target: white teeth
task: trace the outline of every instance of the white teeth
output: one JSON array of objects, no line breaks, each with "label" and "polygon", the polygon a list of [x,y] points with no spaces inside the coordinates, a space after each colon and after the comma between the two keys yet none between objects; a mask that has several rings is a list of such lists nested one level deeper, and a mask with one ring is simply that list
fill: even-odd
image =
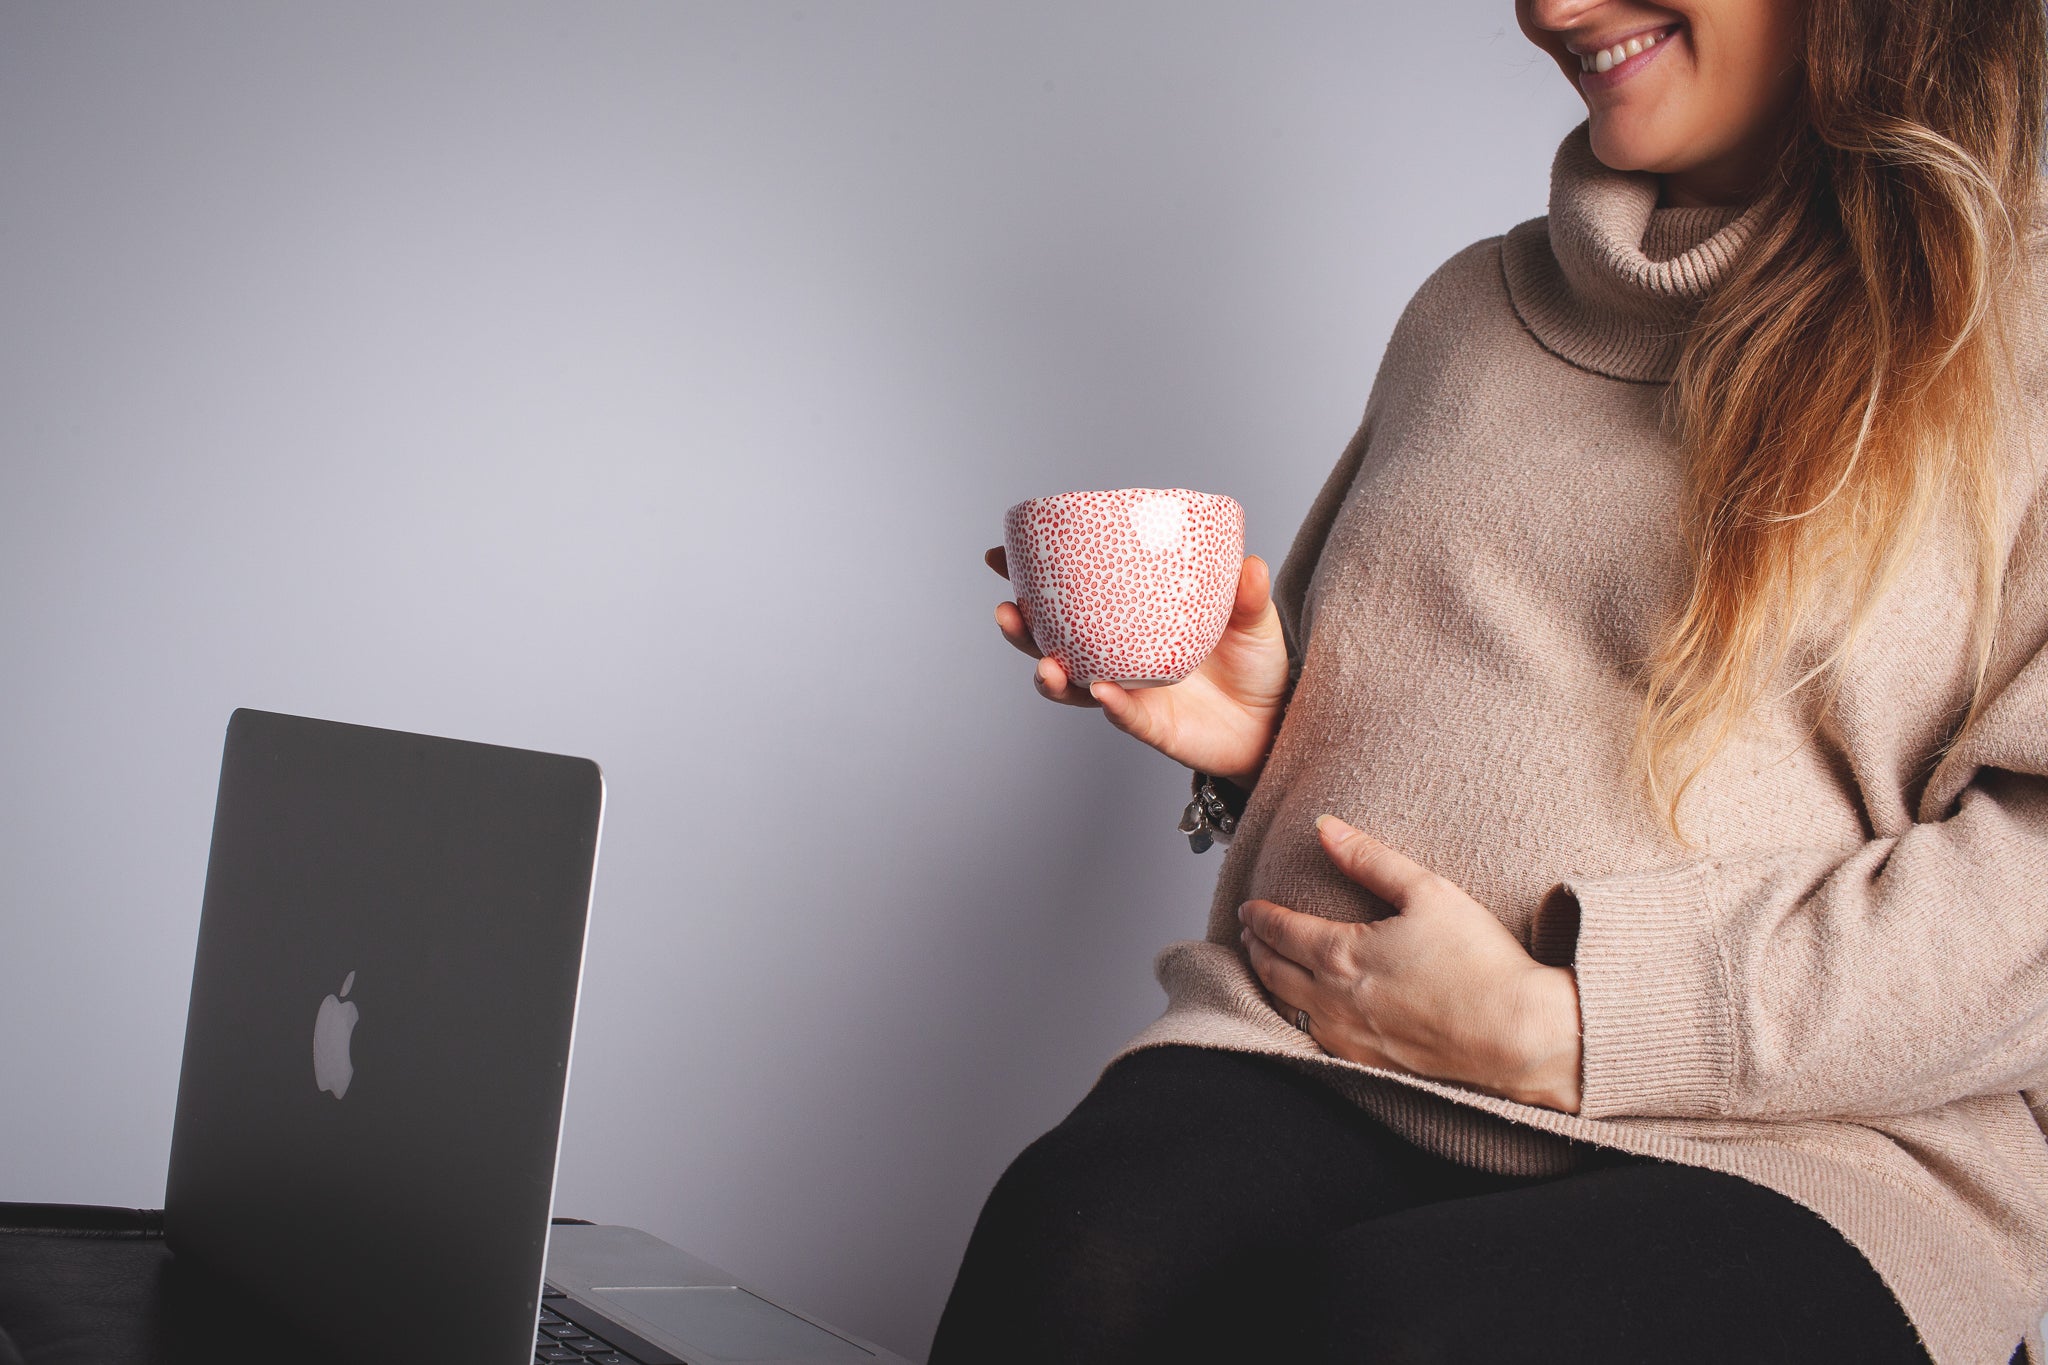
[{"label": "white teeth", "polygon": [[1590,56],[1581,55],[1581,71],[1606,72],[1634,56],[1655,46],[1661,39],[1661,35],[1653,33],[1632,38]]}]

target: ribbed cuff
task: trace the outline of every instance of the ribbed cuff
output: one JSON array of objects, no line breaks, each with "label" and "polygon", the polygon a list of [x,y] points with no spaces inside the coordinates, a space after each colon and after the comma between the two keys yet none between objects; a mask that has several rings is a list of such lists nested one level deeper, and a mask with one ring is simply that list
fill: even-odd
[{"label": "ribbed cuff", "polygon": [[1696,864],[1650,875],[1564,883],[1580,907],[1574,967],[1580,996],[1583,1047],[1581,1116],[1594,1119],[1618,1116],[1715,1117],[1728,1112],[1735,1071],[1736,1042],[1727,979],[1716,939],[1709,875],[1704,865]]}]

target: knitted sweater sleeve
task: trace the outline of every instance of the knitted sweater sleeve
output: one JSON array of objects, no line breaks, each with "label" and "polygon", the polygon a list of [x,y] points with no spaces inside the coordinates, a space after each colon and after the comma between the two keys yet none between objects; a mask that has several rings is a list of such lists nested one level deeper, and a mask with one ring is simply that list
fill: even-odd
[{"label": "knitted sweater sleeve", "polygon": [[1790,848],[1734,859],[1708,859],[1648,874],[1566,881],[1544,910],[1578,918],[1575,957],[1584,1035],[1582,1114],[1593,1119],[1622,1115],[1796,1119],[1907,1114],[1964,1098],[2048,1090],[2048,600],[2048,556],[2037,506],[2023,545],[2032,559],[2008,585],[2032,606],[2030,623],[2009,616],[2001,684],[1933,775],[1916,824],[1850,851]]}]

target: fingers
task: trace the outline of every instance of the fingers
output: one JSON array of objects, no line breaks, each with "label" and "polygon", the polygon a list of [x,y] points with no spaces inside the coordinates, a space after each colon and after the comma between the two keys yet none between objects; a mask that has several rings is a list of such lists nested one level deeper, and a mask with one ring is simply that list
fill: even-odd
[{"label": "fingers", "polygon": [[1239,918],[1254,937],[1265,942],[1276,953],[1310,970],[1335,962],[1338,941],[1346,932],[1345,927],[1325,918],[1289,909],[1267,901],[1252,899],[1239,908]]},{"label": "fingers", "polygon": [[1085,690],[1072,686],[1064,670],[1058,662],[1049,658],[1041,658],[1034,674],[1034,685],[1041,695],[1061,704],[1092,708],[1100,704]]},{"label": "fingers", "polygon": [[[1034,659],[1042,657],[1042,652],[1037,646],[1016,602],[1004,601],[995,608],[996,622],[1005,639],[1015,648]],[[1000,545],[989,549],[983,558],[990,568],[1007,579],[1008,575],[1006,549]]]},{"label": "fingers", "polygon": [[[1005,601],[995,608],[995,620],[1002,635],[1013,647],[1039,662],[1033,676],[1034,687],[1042,695],[1060,704],[1088,708],[1099,708],[1100,703],[1085,690],[1072,686],[1063,668],[1055,661],[1045,658],[1036,643],[1016,603]],[[999,547],[988,552],[991,566],[997,568],[1002,552]]]},{"label": "fingers", "polygon": [[1404,911],[1417,893],[1438,880],[1435,873],[1331,814],[1317,817],[1316,828],[1329,857],[1349,878],[1398,909]]},{"label": "fingers", "polygon": [[995,619],[1004,638],[1014,647],[1034,659],[1042,657],[1042,652],[1037,646],[1025,622],[1020,609],[1015,603],[1006,601],[997,605]]},{"label": "fingers", "polygon": [[[1034,687],[1042,695],[1058,703],[1077,707],[1096,708],[1101,704],[1085,690],[1073,687],[1058,662],[1043,658],[1016,602],[1004,601],[995,608],[995,619],[1000,631],[1012,646],[1040,662],[1034,674]],[[994,571],[1008,579],[1006,547],[996,545],[985,552],[984,561]]]},{"label": "fingers", "polygon": [[1313,1015],[1314,1011],[1311,1004],[1315,997],[1315,980],[1312,974],[1300,965],[1277,952],[1261,937],[1248,928],[1241,934],[1254,972],[1274,997],[1293,1009],[1307,1009]]}]

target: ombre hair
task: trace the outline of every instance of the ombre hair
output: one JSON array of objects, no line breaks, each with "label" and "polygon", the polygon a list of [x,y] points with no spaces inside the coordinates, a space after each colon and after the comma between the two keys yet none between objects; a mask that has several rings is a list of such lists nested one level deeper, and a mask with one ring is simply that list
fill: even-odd
[{"label": "ombre hair", "polygon": [[1672,832],[1684,793],[1769,691],[1782,685],[1795,640],[1817,625],[1833,632],[1834,648],[1790,684],[1826,688],[1821,712],[1870,613],[1935,517],[1960,517],[1975,539],[1975,705],[1980,702],[2000,603],[2002,492],[2007,464],[1996,385],[2011,374],[1999,314],[2031,230],[2048,71],[2042,0],[1810,0],[1799,106],[1761,200],[1751,241],[1699,315],[1666,398],[1666,415],[1687,454],[1690,591],[1648,669],[1637,752]]}]

